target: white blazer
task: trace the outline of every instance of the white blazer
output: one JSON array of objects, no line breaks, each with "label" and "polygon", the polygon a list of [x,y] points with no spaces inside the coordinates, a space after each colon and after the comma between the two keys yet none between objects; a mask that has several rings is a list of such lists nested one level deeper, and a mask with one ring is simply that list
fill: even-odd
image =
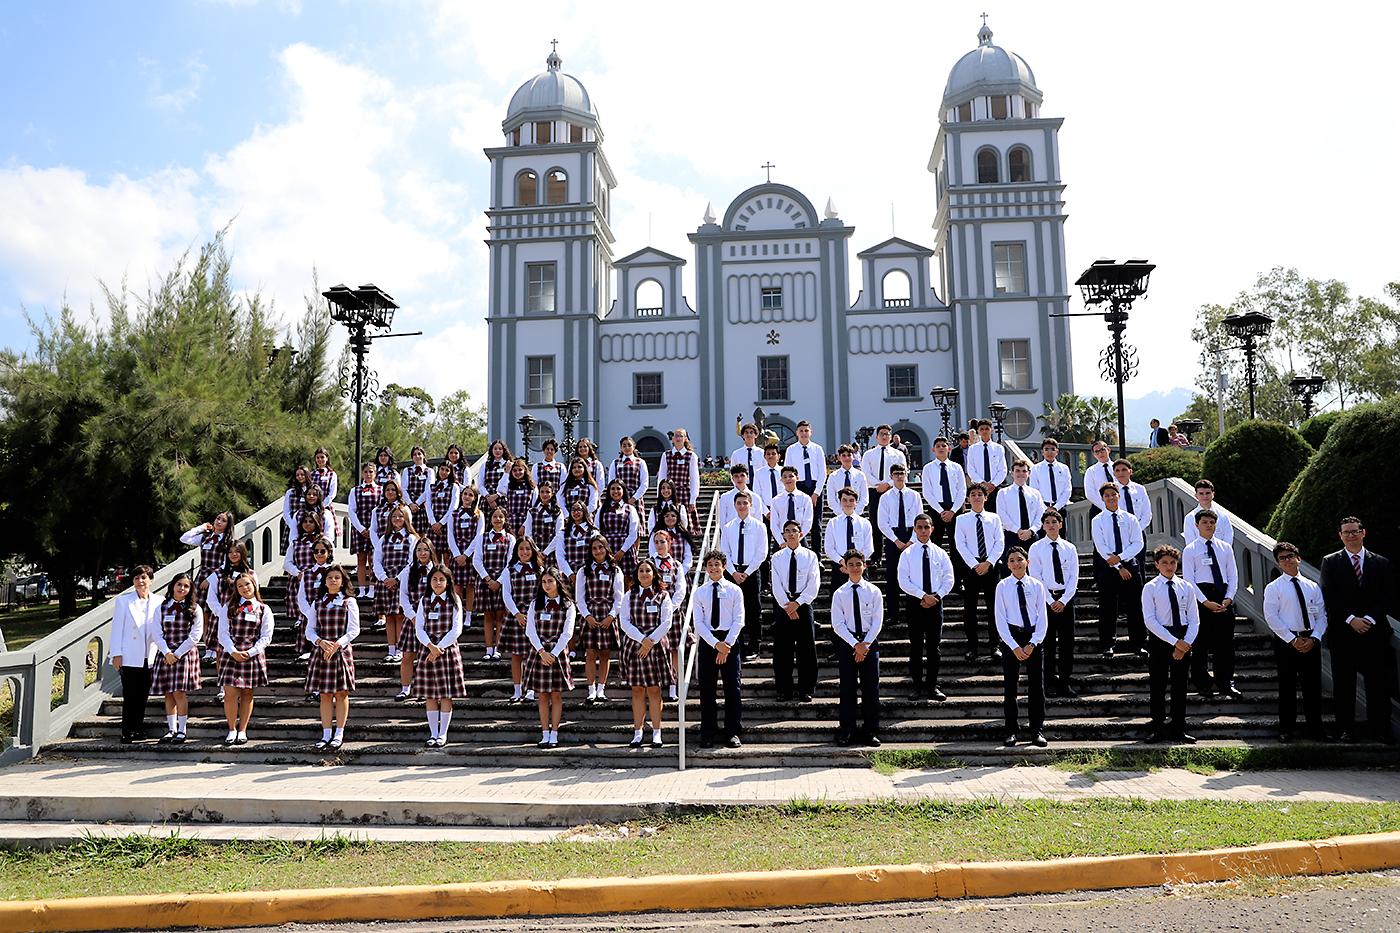
[{"label": "white blazer", "polygon": [[114,605],[110,653],[111,657],[121,657],[123,664],[135,666],[152,663],[156,651],[155,633],[159,631],[163,598],[153,587],[146,602],[145,613],[141,612],[134,589],[130,589],[116,597]]}]

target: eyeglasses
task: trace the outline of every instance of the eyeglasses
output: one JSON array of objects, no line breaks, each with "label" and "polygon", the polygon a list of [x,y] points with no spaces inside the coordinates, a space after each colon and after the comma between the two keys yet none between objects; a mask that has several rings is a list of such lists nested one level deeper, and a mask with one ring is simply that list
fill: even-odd
[{"label": "eyeglasses", "polygon": [[1358,528],[1356,529],[1341,529],[1341,534],[1346,535],[1359,535],[1363,533],[1365,529]]},{"label": "eyeglasses", "polygon": [[324,548],[317,548],[313,550],[312,554],[325,554],[330,553]]}]

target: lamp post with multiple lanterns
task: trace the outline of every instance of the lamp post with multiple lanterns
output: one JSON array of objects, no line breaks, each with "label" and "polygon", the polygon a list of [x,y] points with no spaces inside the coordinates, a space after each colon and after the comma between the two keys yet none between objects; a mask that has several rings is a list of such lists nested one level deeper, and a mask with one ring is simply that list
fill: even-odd
[{"label": "lamp post with multiple lanterns", "polygon": [[1303,421],[1311,418],[1313,414],[1315,396],[1326,386],[1326,379],[1319,375],[1297,375],[1290,380],[1289,387],[1299,402],[1303,410]]},{"label": "lamp post with multiple lanterns", "polygon": [[1274,319],[1270,316],[1257,310],[1225,317],[1222,324],[1227,334],[1241,342],[1239,348],[1244,350],[1246,362],[1246,376],[1249,401],[1249,417],[1253,420],[1256,416],[1256,390],[1257,384],[1256,361],[1258,350],[1257,341],[1267,336],[1273,327]]}]

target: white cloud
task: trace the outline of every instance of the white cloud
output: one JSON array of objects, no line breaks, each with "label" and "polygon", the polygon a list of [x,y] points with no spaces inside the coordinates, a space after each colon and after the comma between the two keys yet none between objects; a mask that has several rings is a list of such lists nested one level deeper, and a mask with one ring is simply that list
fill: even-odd
[{"label": "white cloud", "polygon": [[195,58],[187,59],[177,76],[178,82],[174,87],[168,87],[165,71],[158,62],[145,58],[138,58],[138,67],[146,78],[148,87],[146,101],[153,109],[176,113],[180,113],[199,98],[199,93],[206,67],[202,62]]}]

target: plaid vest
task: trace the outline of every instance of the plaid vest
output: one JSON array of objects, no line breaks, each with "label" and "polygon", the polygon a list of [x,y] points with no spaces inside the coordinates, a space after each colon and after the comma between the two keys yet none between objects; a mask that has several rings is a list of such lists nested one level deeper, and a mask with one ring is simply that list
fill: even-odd
[{"label": "plaid vest", "polygon": [[167,598],[161,607],[161,627],[164,638],[169,647],[173,651],[188,638],[193,625],[193,611],[182,603]]},{"label": "plaid vest", "polygon": [[512,596],[518,608],[523,608],[534,599],[535,593],[538,586],[539,572],[534,566],[513,561],[509,569]]},{"label": "plaid vest", "polygon": [[624,503],[606,505],[599,513],[598,522],[600,530],[614,550],[619,549],[626,538],[629,523],[628,518],[628,506]]},{"label": "plaid vest", "polygon": [[646,610],[647,605],[660,606],[663,596],[660,591],[645,592],[640,586],[636,586],[626,595],[632,625],[645,635],[660,622],[661,617],[658,609],[656,613],[648,614]]},{"label": "plaid vest", "polygon": [[613,463],[615,477],[624,485],[630,499],[636,498],[641,477],[639,461],[635,456],[631,458],[616,458]]},{"label": "plaid vest", "polygon": [[381,499],[381,490],[379,486],[373,485],[367,487],[362,485],[356,488],[356,517],[366,528],[370,527],[375,511]]},{"label": "plaid vest", "polygon": [[[424,618],[424,630],[430,640],[435,643],[445,636],[451,629],[454,607],[450,599],[445,595],[430,594],[423,597],[421,606]],[[418,605],[416,598],[412,604]],[[433,618],[433,613],[437,613],[437,618]]]},{"label": "plaid vest", "polygon": [[384,535],[381,541],[381,560],[384,571],[388,576],[393,577],[397,576],[409,562],[413,544],[407,533],[394,532]]},{"label": "plaid vest", "polygon": [[452,514],[453,534],[460,550],[465,551],[475,538],[479,522],[479,513],[469,512],[460,507]]},{"label": "plaid vest", "polygon": [[247,651],[257,641],[261,628],[263,605],[258,599],[246,602],[241,601],[233,607],[228,617],[229,635],[236,651]]},{"label": "plaid vest", "polygon": [[581,565],[589,560],[590,542],[596,531],[592,525],[575,525],[566,534],[564,545],[564,555],[569,565],[577,570]]},{"label": "plaid vest", "polygon": [[548,505],[537,503],[531,510],[533,536],[537,545],[542,548],[546,547],[553,539],[556,533],[561,514],[557,501],[553,501]]},{"label": "plaid vest", "polygon": [[507,461],[490,460],[483,466],[482,485],[481,491],[483,495],[494,495],[500,480],[505,474],[509,465]]},{"label": "plaid vest", "polygon": [[591,615],[600,620],[611,612],[614,600],[614,568],[609,564],[605,570],[599,571],[590,560],[584,571],[585,577],[585,597],[587,614]]},{"label": "plaid vest", "polygon": [[230,537],[228,533],[216,533],[212,531],[204,534],[200,546],[200,562],[199,577],[203,579],[221,567],[227,555],[230,544]]},{"label": "plaid vest", "polygon": [[438,481],[433,484],[431,495],[432,513],[439,522],[445,522],[451,502],[453,486],[453,482]]},{"label": "plaid vest", "polygon": [[[482,562],[489,577],[496,578],[512,557],[508,552],[508,537],[503,533],[497,533],[488,528],[483,535],[483,545],[481,553]],[[487,546],[494,544],[494,549]]]},{"label": "plaid vest", "polygon": [[390,480],[398,478],[398,472],[393,464],[376,464],[375,471],[375,483],[381,486]]},{"label": "plaid vest", "polygon": [[689,503],[691,490],[690,485],[690,465],[694,456],[693,452],[683,450],[678,452],[674,447],[666,452],[667,478],[671,480],[675,487],[677,499],[685,503]]},{"label": "plaid vest", "polygon": [[321,639],[336,641],[346,634],[348,627],[348,597],[340,594],[338,606],[335,598],[327,593],[314,601],[317,634]]},{"label": "plaid vest", "polygon": [[408,468],[406,496],[411,502],[415,502],[420,498],[430,479],[431,472],[428,467],[413,465]]},{"label": "plaid vest", "polygon": [[564,465],[558,461],[540,461],[537,465],[537,484],[549,483],[557,490],[564,474]]},{"label": "plaid vest", "polygon": [[317,467],[313,472],[313,481],[320,487],[324,497],[324,501],[330,502],[331,480],[334,475],[334,471],[328,468],[322,469]]}]

